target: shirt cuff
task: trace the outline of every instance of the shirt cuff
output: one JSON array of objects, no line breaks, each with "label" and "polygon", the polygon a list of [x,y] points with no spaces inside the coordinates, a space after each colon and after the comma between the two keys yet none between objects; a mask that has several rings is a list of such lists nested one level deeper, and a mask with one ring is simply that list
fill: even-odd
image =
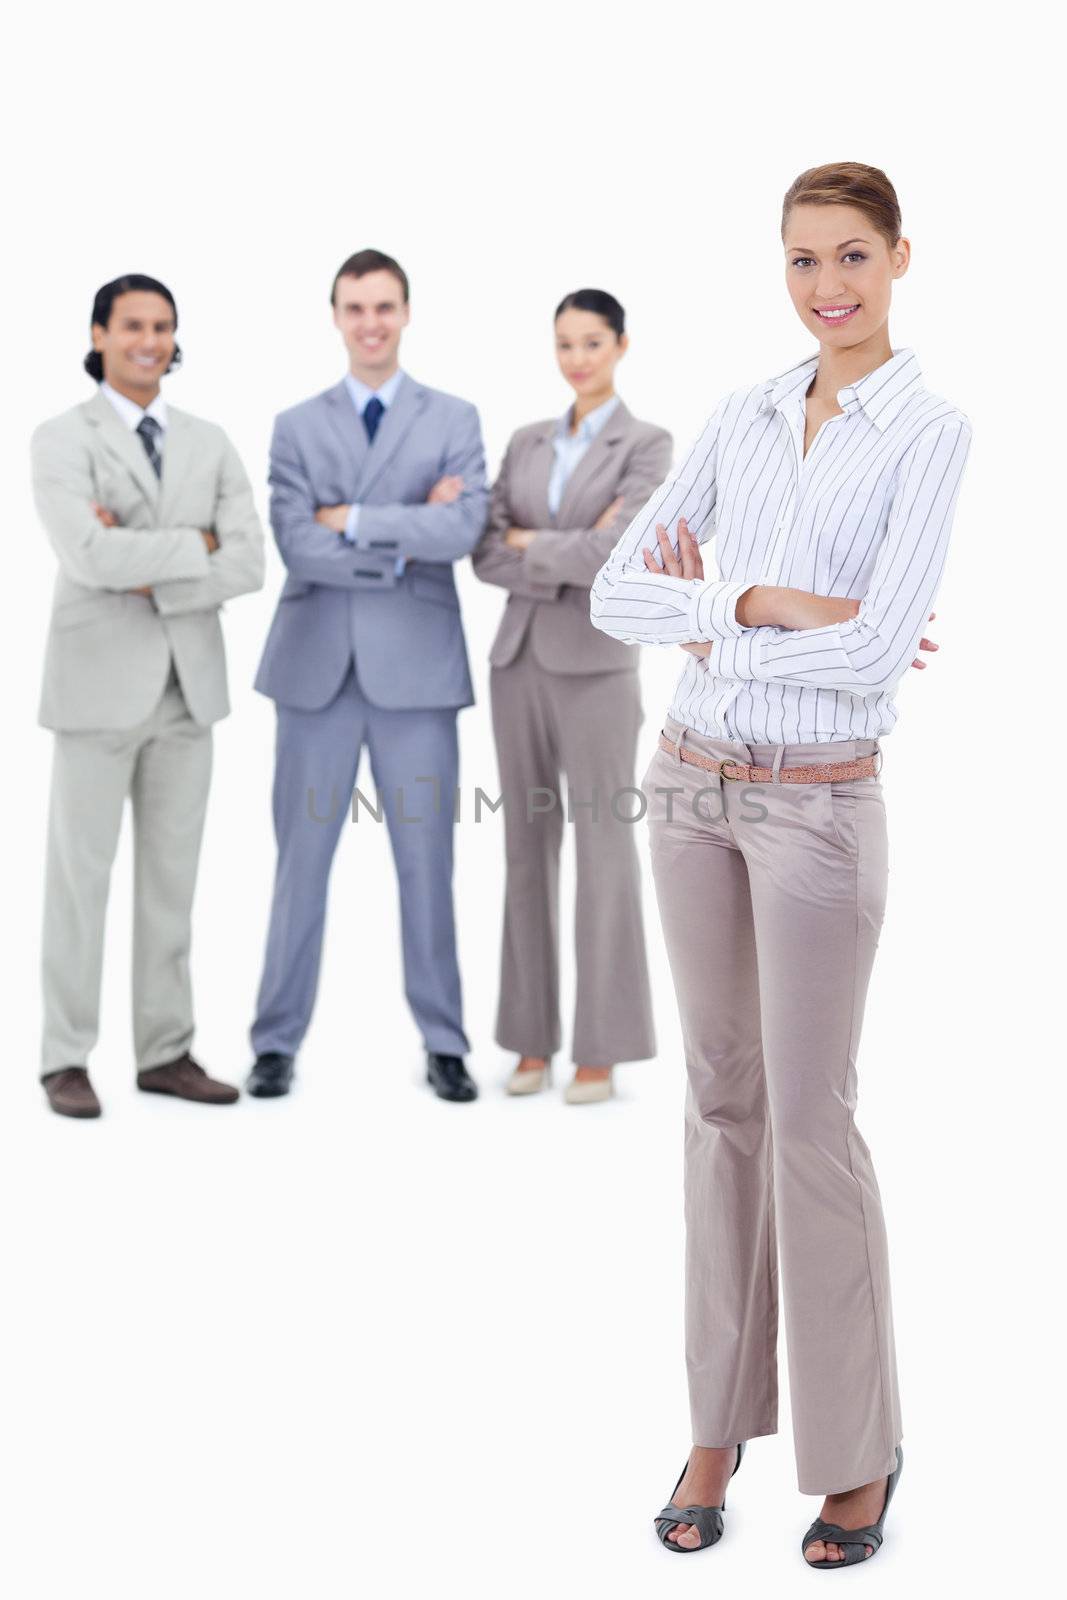
[{"label": "shirt cuff", "polygon": [[354,504],[349,507],[343,537],[354,546],[357,542],[358,525],[360,510],[360,505]]},{"label": "shirt cuff", "polygon": [[762,670],[762,647],[765,630],[758,628],[744,629],[739,635],[725,637],[716,643],[708,664],[710,669],[715,675],[737,680],[758,681],[771,681],[770,675]]},{"label": "shirt cuff", "polygon": [[740,582],[705,582],[696,590],[690,603],[689,623],[692,629],[691,638],[695,640],[709,640],[713,642],[739,637],[749,631],[737,621],[735,614],[736,601],[752,586],[751,580]]}]

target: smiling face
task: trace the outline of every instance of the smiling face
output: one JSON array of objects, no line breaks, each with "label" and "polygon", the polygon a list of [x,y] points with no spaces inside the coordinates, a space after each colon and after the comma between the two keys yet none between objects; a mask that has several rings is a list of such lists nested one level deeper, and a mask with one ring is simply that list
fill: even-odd
[{"label": "smiling face", "polygon": [[606,399],[613,391],[615,367],[628,346],[628,335],[618,336],[603,316],[590,311],[569,308],[560,314],[555,323],[556,354],[561,372],[580,399]]},{"label": "smiling face", "polygon": [[398,353],[402,332],[410,319],[410,307],[404,298],[401,283],[391,271],[376,270],[360,276],[342,275],[337,281],[334,300],[334,322],[342,334],[349,355],[352,374],[375,389],[385,382],[398,368]]},{"label": "smiling face", "polygon": [[113,302],[107,327],[93,323],[91,331],[93,349],[101,354],[105,379],[113,388],[145,408],[159,392],[160,380],[169,367],[175,351],[176,318],[173,308],[164,297],[155,292],[135,290],[119,294]]},{"label": "smiling face", "polygon": [[882,334],[888,320],[893,282],[907,271],[911,246],[903,237],[891,246],[863,212],[848,205],[800,203],[792,207],[786,221],[784,238],[787,283],[793,303],[802,321],[824,345],[846,349],[869,341]]}]

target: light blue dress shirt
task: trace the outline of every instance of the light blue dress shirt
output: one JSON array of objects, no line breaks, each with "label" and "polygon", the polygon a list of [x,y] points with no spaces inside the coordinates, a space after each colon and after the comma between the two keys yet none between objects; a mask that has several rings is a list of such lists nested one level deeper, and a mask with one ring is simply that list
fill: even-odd
[{"label": "light blue dress shirt", "polygon": [[[365,408],[372,397],[376,397],[386,409],[390,406],[404,377],[403,371],[399,369],[375,391],[350,373],[345,373],[344,382],[361,422]],[[344,535],[349,543],[355,544],[358,526],[360,507],[354,504],[349,510]],[[396,571],[397,577],[404,571],[406,557],[398,557],[396,561]]]},{"label": "light blue dress shirt", "polygon": [[613,395],[610,399],[585,416],[574,434],[569,433],[572,409],[559,419],[553,439],[555,458],[547,493],[549,507],[554,517],[558,514],[566,485],[574,470],[617,406],[620,397]]}]

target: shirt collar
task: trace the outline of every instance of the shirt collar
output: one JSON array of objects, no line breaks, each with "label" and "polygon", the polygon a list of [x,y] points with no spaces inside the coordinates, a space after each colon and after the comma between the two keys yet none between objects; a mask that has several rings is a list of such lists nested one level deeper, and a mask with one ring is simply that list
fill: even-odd
[{"label": "shirt collar", "polygon": [[105,395],[121,419],[131,431],[135,431],[146,415],[152,417],[164,431],[167,426],[167,407],[162,395],[157,395],[147,408],[143,408],[111,387],[107,382],[103,381],[99,386],[100,392]]},{"label": "shirt collar", "polygon": [[[891,358],[852,384],[845,386],[837,392],[837,401],[846,415],[862,409],[882,432],[889,426],[912,395],[922,388],[922,375],[915,352],[908,347],[894,352]],[[802,400],[818,366],[819,356],[815,355],[765,383],[762,409],[778,408],[791,400]]]},{"label": "shirt collar", "polygon": [[572,414],[572,407],[557,421],[555,432],[556,437],[589,442],[598,435],[619,403],[619,397],[613,394],[609,399],[584,417],[579,425],[577,433],[572,436],[569,432]]},{"label": "shirt collar", "polygon": [[404,376],[403,370],[399,369],[377,389],[373,389],[349,372],[345,374],[344,381],[354,405],[361,416],[370,399],[375,396],[386,408],[392,403]]}]

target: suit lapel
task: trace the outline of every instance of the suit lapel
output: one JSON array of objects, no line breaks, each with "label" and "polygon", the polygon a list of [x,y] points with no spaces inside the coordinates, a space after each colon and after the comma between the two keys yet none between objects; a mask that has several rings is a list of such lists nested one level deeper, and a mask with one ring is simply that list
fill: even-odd
[{"label": "suit lapel", "polygon": [[535,514],[531,525],[536,528],[554,528],[558,520],[551,511],[548,500],[548,489],[555,462],[555,453],[553,442],[557,421],[549,420],[542,430],[532,436],[524,469],[530,479],[527,494],[535,503]]},{"label": "suit lapel", "polygon": [[168,423],[162,444],[163,469],[160,487],[159,510],[160,520],[164,526],[173,515],[182,487],[196,470],[196,429],[194,419],[185,413],[169,408]]},{"label": "suit lapel", "polygon": [[[346,456],[353,463],[354,483],[358,483],[365,466],[369,448],[365,427],[343,380],[324,395],[324,407],[332,430],[343,446]],[[354,491],[351,499],[356,500],[357,496]]]},{"label": "suit lapel", "polygon": [[405,374],[392,402],[386,409],[380,420],[373,444],[369,448],[357,488],[356,501],[362,500],[382,474],[423,410],[427,399],[426,391]]},{"label": "suit lapel", "polygon": [[558,519],[560,526],[567,527],[569,518],[573,518],[576,504],[593,485],[600,475],[618,455],[618,447],[628,431],[633,419],[621,399],[574,469],[564,489]]},{"label": "suit lapel", "polygon": [[[120,461],[134,479],[154,512],[157,508],[160,494],[160,485],[139,436],[127,427],[106,397],[99,393],[85,405],[85,414],[97,429],[101,447]],[[164,438],[164,454],[168,442]]]}]

